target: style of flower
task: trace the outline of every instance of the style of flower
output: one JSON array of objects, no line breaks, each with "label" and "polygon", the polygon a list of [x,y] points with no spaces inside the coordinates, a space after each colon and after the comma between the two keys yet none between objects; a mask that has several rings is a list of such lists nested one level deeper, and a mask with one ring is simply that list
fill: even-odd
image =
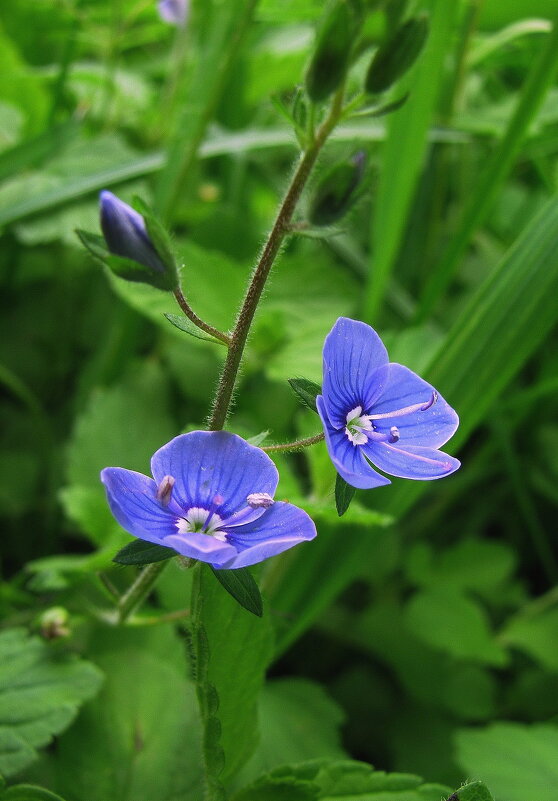
[{"label": "style of flower", "polygon": [[233,433],[195,431],[176,437],[157,451],[151,459],[152,479],[138,472],[116,467],[105,468],[101,473],[111,511],[122,527],[138,538],[174,549],[179,554],[211,564],[215,568],[235,569],[255,564],[316,536],[315,525],[306,512],[290,503],[272,500],[278,481],[278,472],[270,456]]},{"label": "style of flower", "polygon": [[408,368],[396,363],[389,363],[386,349],[377,333],[365,323],[341,317],[337,321],[325,340],[323,352],[323,392],[315,400],[323,424],[328,453],[339,475],[353,487],[367,489],[389,484],[390,480],[376,471],[372,465],[391,475],[410,479],[429,480],[447,476],[460,467],[458,460],[438,450],[454,433],[458,425],[458,416],[434,388]]},{"label": "style of flower", "polygon": [[186,24],[189,14],[189,0],[159,0],[158,5],[158,11],[162,20],[168,23],[180,26]]},{"label": "style of flower", "polygon": [[143,217],[131,207],[109,191],[103,190],[100,194],[100,219],[103,235],[109,250],[113,254],[133,260],[146,267],[160,273],[164,273],[167,269],[158,254],[148,234]]}]

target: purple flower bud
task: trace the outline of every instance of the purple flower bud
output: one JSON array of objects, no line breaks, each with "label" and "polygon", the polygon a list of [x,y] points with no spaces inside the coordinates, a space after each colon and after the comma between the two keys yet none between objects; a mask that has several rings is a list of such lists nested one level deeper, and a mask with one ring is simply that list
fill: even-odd
[{"label": "purple flower bud", "polygon": [[146,267],[160,273],[166,272],[167,268],[159,256],[147,232],[144,220],[140,214],[109,191],[105,190],[100,193],[100,220],[103,233],[108,249],[113,254],[133,260]]},{"label": "purple flower bud", "polygon": [[188,19],[190,7],[189,0],[159,0],[158,7],[158,11],[161,19],[165,22],[179,26],[185,25]]}]

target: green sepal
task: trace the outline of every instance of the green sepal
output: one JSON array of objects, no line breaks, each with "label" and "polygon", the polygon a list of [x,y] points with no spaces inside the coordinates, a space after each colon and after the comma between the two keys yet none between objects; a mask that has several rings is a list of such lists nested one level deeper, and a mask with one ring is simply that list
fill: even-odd
[{"label": "green sepal", "polygon": [[174,289],[179,284],[178,274],[178,270],[173,250],[170,236],[164,227],[155,216],[149,206],[138,196],[134,196],[133,200],[134,204],[143,217],[147,232],[153,246],[159,257],[167,269],[168,273],[169,289]]},{"label": "green sepal", "polygon": [[339,474],[336,475],[335,492],[335,500],[337,512],[339,517],[343,516],[347,510],[355,494],[356,490],[353,486],[349,485]]},{"label": "green sepal", "polygon": [[352,7],[346,0],[335,0],[329,4],[317,34],[316,45],[306,74],[305,83],[308,96],[314,102],[321,102],[327,99],[340,85],[344,79],[349,67],[352,47],[358,27],[357,18]]},{"label": "green sepal", "polygon": [[225,343],[202,330],[187,318],[183,316],[170,313],[164,313],[165,318],[176,328],[199,339],[225,345]]},{"label": "green sepal", "polygon": [[171,291],[177,284],[177,280],[173,273],[156,271],[131,259],[110,253],[102,236],[76,228],[76,233],[82,243],[95,260],[107,267],[112,273],[123,280],[140,283],[145,283],[164,291]]},{"label": "green sepal", "polygon": [[177,555],[176,551],[170,548],[139,539],[135,539],[122,548],[113,558],[113,562],[123,565],[146,565],[165,560]]},{"label": "green sepal", "polygon": [[317,413],[316,398],[322,391],[321,386],[305,378],[294,378],[292,379],[288,379],[288,382],[300,401],[308,408]]},{"label": "green sepal", "polygon": [[482,781],[474,781],[463,786],[447,798],[447,801],[493,801],[493,797],[486,786]]},{"label": "green sepal", "polygon": [[110,254],[105,241],[104,237],[81,229],[75,229],[75,232],[83,245],[94,258],[100,261],[104,264],[107,258]]},{"label": "green sepal", "polygon": [[410,19],[401,26],[395,32],[377,51],[373,57],[367,72],[365,80],[365,89],[368,93],[377,94],[387,90],[408,71],[415,62],[423,48],[427,38],[429,29],[428,21],[426,16],[422,15]]},{"label": "green sepal", "polygon": [[351,118],[365,117],[377,118],[385,116],[398,110],[407,102],[410,93],[407,92],[396,100],[380,105],[366,106],[351,114]]},{"label": "green sepal", "polygon": [[210,566],[213,573],[225,590],[245,609],[258,617],[262,617],[263,613],[263,604],[259,588],[248,568],[241,568],[233,570],[220,569],[216,569]]},{"label": "green sepal", "polygon": [[310,201],[308,216],[310,222],[316,226],[329,226],[340,220],[352,207],[356,199],[356,190],[362,179],[364,171],[364,154],[359,153],[352,158],[334,165],[330,170],[319,182]]}]

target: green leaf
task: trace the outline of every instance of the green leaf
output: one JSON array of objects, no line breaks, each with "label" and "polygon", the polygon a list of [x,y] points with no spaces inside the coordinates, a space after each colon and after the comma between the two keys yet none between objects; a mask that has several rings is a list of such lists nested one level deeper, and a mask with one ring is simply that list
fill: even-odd
[{"label": "green leaf", "polygon": [[321,386],[312,381],[302,378],[295,378],[291,379],[288,379],[289,384],[299,399],[306,407],[317,413],[316,398],[322,391]]},{"label": "green leaf", "polygon": [[270,433],[270,430],[265,430],[254,436],[246,438],[246,441],[250,444],[257,446],[261,445],[268,437]]},{"label": "green leaf", "polygon": [[75,801],[156,801],[199,801],[203,794],[202,787],[199,719],[193,684],[186,679],[188,670],[183,642],[169,625],[138,630],[128,628],[108,629],[104,627],[89,633],[89,647],[107,678],[99,696],[84,708],[73,729],[59,740],[57,750],[48,759],[48,767],[57,790]]},{"label": "green leaf", "polygon": [[482,776],[495,798],[507,801],[555,801],[558,782],[558,727],[550,724],[536,724],[532,725],[499,721],[483,729],[463,729],[457,732],[455,740],[457,761],[469,777]]},{"label": "green leaf", "polygon": [[503,648],[498,644],[490,631],[487,616],[481,606],[457,591],[432,589],[416,593],[409,602],[406,609],[406,620],[411,630],[428,645],[450,654],[459,659],[465,659],[501,667],[507,664],[508,658]]},{"label": "green leaf", "polygon": [[335,501],[337,512],[340,517],[344,515],[348,508],[355,494],[356,489],[350,485],[337,473],[335,484]]},{"label": "green leaf", "polygon": [[241,568],[234,570],[217,570],[212,567],[211,568],[215,576],[225,590],[246,610],[259,617],[263,616],[263,603],[258,585],[248,568]]},{"label": "green leaf", "polygon": [[[372,766],[362,762],[350,761],[338,761],[319,759],[310,762],[283,766],[272,771],[249,787],[234,795],[232,801],[253,801],[266,798],[268,790],[277,793],[279,788],[286,790],[291,786],[295,792],[294,798],[334,801],[423,801],[439,801],[442,794],[447,793],[447,789],[440,785],[425,784],[420,777],[407,774],[376,771]],[[289,796],[275,795],[280,800]]]},{"label": "green leaf", "polygon": [[166,547],[139,539],[136,539],[124,546],[113,558],[113,562],[124,565],[145,565],[165,560],[176,556],[176,552],[171,548]]},{"label": "green leaf", "polygon": [[537,610],[538,602],[544,602],[544,596],[534,601],[532,607],[526,609],[510,619],[501,634],[501,639],[508,645],[512,645],[527,654],[542,665],[545,669],[554,673],[558,672],[558,645],[556,634],[558,623],[558,609],[554,608]]},{"label": "green leaf", "polygon": [[2,801],[64,801],[62,797],[44,788],[39,787],[32,785],[22,784],[20,785],[12,786],[1,795]]},{"label": "green leaf", "polygon": [[197,326],[185,316],[165,312],[164,316],[174,327],[199,339],[217,343],[222,345],[226,344],[223,342],[208,334]]},{"label": "green leaf", "polygon": [[448,797],[447,801],[494,801],[493,797],[483,782],[479,781],[473,782],[463,786],[457,791]]},{"label": "green leaf", "polygon": [[107,259],[110,254],[105,240],[103,236],[86,231],[82,229],[76,229],[76,233],[83,245],[94,258],[105,264]]},{"label": "green leaf", "polygon": [[340,744],[340,730],[345,718],[345,713],[337,703],[330,698],[321,686],[306,679],[296,678],[268,681],[264,687],[259,703],[260,740],[253,756],[240,772],[237,781],[241,784],[256,780],[261,774],[291,762],[325,757],[341,759],[346,756]]},{"label": "green leaf", "polygon": [[93,696],[100,687],[102,676],[96,667],[74,656],[55,651],[36,637],[29,637],[24,629],[10,629],[0,633],[0,683],[2,690],[0,697],[0,770],[6,777],[17,773],[37,758],[36,749],[47,745],[55,734],[59,734],[73,721],[81,704]]},{"label": "green leaf", "polygon": [[212,773],[224,781],[235,773],[253,752],[257,742],[257,716],[259,695],[271,652],[271,634],[268,617],[259,618],[243,609],[214,579],[212,571],[207,565],[200,563],[196,568],[193,597],[198,606],[192,610],[194,625],[194,650],[196,657],[196,676],[205,729],[221,730],[220,742],[206,745],[206,759],[212,764]]}]

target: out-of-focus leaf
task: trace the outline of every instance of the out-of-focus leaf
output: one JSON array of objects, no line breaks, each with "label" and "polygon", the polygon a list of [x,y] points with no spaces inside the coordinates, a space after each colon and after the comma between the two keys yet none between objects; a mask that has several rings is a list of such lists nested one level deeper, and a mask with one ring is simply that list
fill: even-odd
[{"label": "out-of-focus leaf", "polygon": [[554,801],[558,784],[558,727],[548,724],[529,725],[509,722],[497,722],[483,729],[460,730],[456,736],[457,760],[466,774],[472,778],[481,775],[496,799],[508,801]]}]

